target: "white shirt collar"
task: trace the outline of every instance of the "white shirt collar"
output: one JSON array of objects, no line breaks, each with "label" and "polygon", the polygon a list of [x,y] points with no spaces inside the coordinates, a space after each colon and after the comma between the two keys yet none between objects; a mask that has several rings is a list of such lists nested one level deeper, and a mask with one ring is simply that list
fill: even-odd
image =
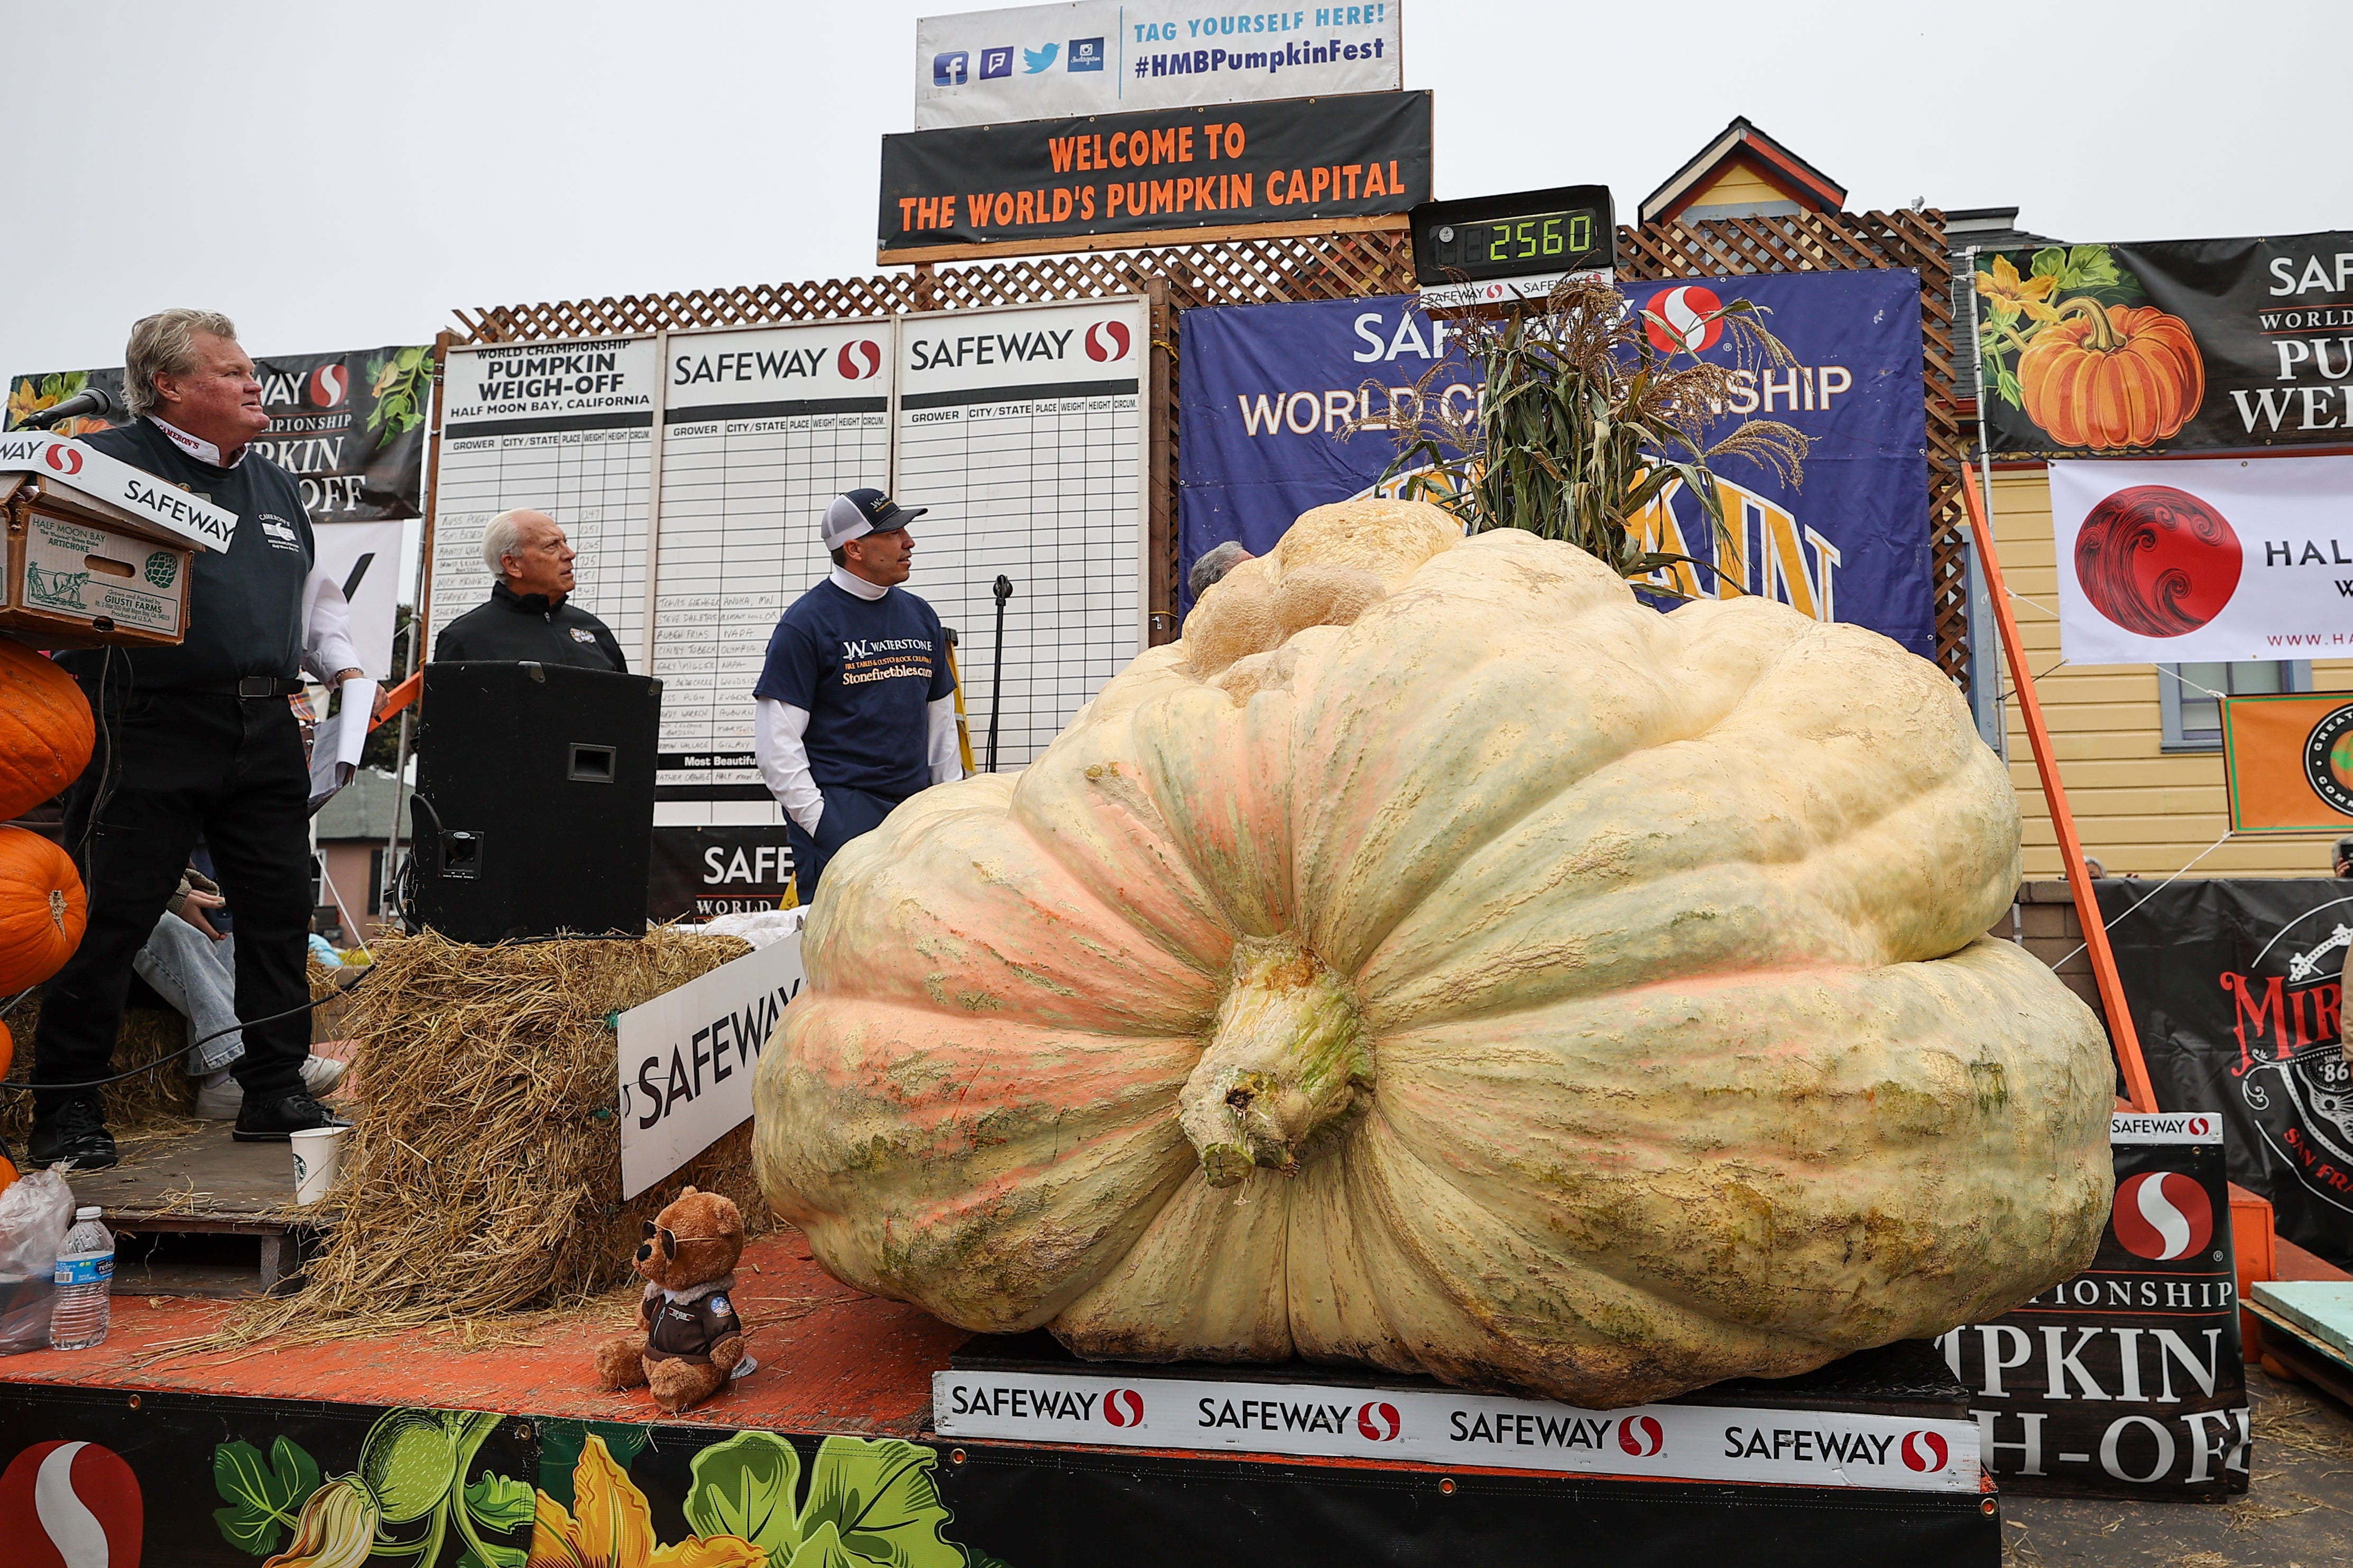
[{"label": "white shirt collar", "polygon": [[891,591],[887,585],[872,584],[839,566],[830,572],[828,581],[861,600],[871,602],[881,600]]},{"label": "white shirt collar", "polygon": [[224,463],[217,445],[184,432],[158,416],[149,415],[148,420],[160,429],[178,447],[195,460],[216,467],[232,468],[241,464],[250,447],[240,447],[234,458]]}]

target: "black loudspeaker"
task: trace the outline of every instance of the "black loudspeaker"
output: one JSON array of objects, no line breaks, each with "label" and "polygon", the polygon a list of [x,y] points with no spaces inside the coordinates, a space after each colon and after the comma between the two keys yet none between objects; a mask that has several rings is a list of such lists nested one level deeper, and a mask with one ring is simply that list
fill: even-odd
[{"label": "black loudspeaker", "polygon": [[453,661],[425,666],[414,811],[407,919],[455,941],[479,944],[565,933],[639,935],[645,930],[661,685],[659,679],[534,662]]}]

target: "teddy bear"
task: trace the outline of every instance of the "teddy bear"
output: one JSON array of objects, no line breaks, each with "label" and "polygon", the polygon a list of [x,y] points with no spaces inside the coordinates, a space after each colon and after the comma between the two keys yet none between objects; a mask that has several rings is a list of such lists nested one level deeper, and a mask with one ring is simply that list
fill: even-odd
[{"label": "teddy bear", "polygon": [[743,1326],[730,1300],[745,1235],[740,1211],[732,1199],[689,1186],[644,1226],[644,1241],[637,1250],[634,1269],[648,1281],[637,1308],[641,1335],[616,1337],[598,1345],[594,1357],[600,1388],[609,1392],[647,1385],[659,1408],[675,1415],[703,1402],[732,1380],[754,1370],[756,1363],[746,1354]]}]

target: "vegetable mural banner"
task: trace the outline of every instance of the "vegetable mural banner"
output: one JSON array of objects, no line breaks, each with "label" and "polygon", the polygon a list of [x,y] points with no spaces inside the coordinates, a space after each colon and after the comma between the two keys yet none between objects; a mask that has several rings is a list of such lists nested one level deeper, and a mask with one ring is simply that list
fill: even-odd
[{"label": "vegetable mural banner", "polygon": [[2094,665],[2341,658],[2353,650],[2353,456],[2052,462],[2048,465],[2063,651],[2071,665]]},{"label": "vegetable mural banner", "polygon": [[[316,523],[419,518],[433,366],[431,347],[411,345],[321,354],[274,356],[254,362],[270,426],[252,446],[297,476],[305,507]],[[121,395],[124,372],[113,368],[14,376],[9,387],[6,428],[17,428],[26,417],[95,384]],[[58,434],[84,436],[129,417],[79,418],[65,421]]]},{"label": "vegetable mural banner", "polygon": [[2281,237],[2047,247],[1978,253],[1975,279],[1986,432],[1993,451],[2056,456],[2345,443],[2353,434],[2353,231]]},{"label": "vegetable mural banner", "polygon": [[[1907,269],[1632,284],[1623,289],[1632,306],[1655,317],[1648,331],[1661,353],[1732,353],[1715,311],[1743,299],[1767,311],[1762,323],[1791,350],[1794,365],[1741,370],[1726,416],[1786,420],[1813,442],[1798,485],[1744,458],[1719,458],[1716,469],[1734,540],[1718,540],[1697,498],[1678,483],[1637,520],[1644,548],[1690,555],[1702,563],[1653,574],[1652,583],[1692,596],[1763,594],[1820,620],[1861,624],[1933,658],[1929,515],[1917,273]],[[1450,323],[1427,318],[1409,296],[1189,310],[1181,317],[1180,594],[1196,559],[1227,540],[1262,554],[1304,510],[1370,492],[1396,454],[1390,436],[1377,429],[1343,437],[1345,425],[1428,398],[1465,408],[1476,405],[1482,373],[1459,352]]]},{"label": "vegetable mural banner", "polygon": [[2119,1113],[2111,1121],[2116,1193],[2105,1235],[2089,1266],[1991,1321],[1955,1327],[1936,1342],[1968,1391],[1984,1463],[2006,1490],[2219,1500],[2249,1489],[2252,1432],[2238,1321],[2223,1118],[2211,1112]]},{"label": "vegetable mural banner", "polygon": [[[2353,935],[2353,883],[2338,879],[2184,879],[2151,892],[2134,881],[2095,881],[2126,997],[2161,1108],[2215,1110],[2226,1131],[2229,1177],[2273,1203],[2277,1233],[2339,1267],[2353,1267],[2353,1086],[2340,1038],[2343,967]],[[2326,861],[2326,843],[2315,845],[2314,860]]]}]

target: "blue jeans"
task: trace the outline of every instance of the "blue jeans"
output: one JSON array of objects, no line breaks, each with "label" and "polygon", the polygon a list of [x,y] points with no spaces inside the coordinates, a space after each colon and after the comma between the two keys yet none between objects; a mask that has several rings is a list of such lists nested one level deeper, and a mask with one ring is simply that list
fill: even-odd
[{"label": "blue jeans", "polygon": [[818,785],[825,804],[818,820],[818,832],[814,837],[786,817],[786,837],[794,858],[797,898],[800,905],[813,904],[816,890],[830,859],[850,840],[878,827],[901,801],[888,796],[840,786]]},{"label": "blue jeans", "polygon": [[166,912],[158,921],[148,941],[132,959],[137,975],[186,1017],[192,1042],[226,1028],[228,1032],[190,1049],[187,1071],[195,1077],[225,1069],[244,1054],[235,1007],[234,935],[214,942],[179,916]]}]

